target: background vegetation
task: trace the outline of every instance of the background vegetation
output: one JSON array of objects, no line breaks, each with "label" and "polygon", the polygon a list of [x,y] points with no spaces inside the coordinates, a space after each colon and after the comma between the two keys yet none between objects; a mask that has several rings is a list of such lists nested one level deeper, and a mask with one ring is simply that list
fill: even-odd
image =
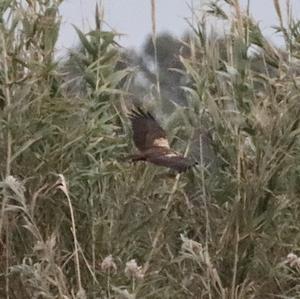
[{"label": "background vegetation", "polygon": [[[97,7],[95,17],[95,29],[86,34],[75,28],[80,39],[80,44],[64,62],[55,60],[55,45],[60,25],[58,8],[63,0],[41,0],[23,1],[3,0],[0,4],[0,148],[1,201],[0,226],[0,298],[173,298],[300,298],[300,263],[299,255],[300,221],[300,171],[299,124],[300,102],[299,87],[300,23],[287,10],[288,22],[283,21],[279,0],[274,2],[279,21],[277,29],[285,38],[285,49],[278,49],[265,39],[255,21],[240,8],[238,1],[231,0],[212,2],[191,26],[191,32],[181,42],[166,34],[149,39],[142,53],[127,52],[116,44],[116,34],[102,29],[102,17]],[[168,170],[143,163],[133,165],[123,161],[123,157],[134,150],[126,112],[138,101],[154,112],[168,130],[173,147],[197,158],[200,163],[198,168],[174,177],[168,176]],[[207,30],[210,15],[227,23],[229,33],[221,37]]]}]

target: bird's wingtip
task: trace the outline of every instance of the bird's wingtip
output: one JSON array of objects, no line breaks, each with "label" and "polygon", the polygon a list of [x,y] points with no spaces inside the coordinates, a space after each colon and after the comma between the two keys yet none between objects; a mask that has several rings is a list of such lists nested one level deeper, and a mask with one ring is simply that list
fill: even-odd
[{"label": "bird's wingtip", "polygon": [[141,106],[135,105],[130,111],[128,114],[129,119],[133,119],[142,117],[145,118],[151,118],[153,121],[154,119],[153,115],[149,112],[145,112]]}]

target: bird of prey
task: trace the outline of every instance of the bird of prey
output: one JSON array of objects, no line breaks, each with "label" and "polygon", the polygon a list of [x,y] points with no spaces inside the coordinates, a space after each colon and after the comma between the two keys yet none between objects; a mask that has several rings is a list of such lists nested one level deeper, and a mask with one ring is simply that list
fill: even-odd
[{"label": "bird of prey", "polygon": [[181,154],[171,149],[167,137],[166,133],[151,114],[148,112],[144,112],[141,108],[137,108],[128,115],[132,125],[133,135],[133,140],[135,145],[139,151],[138,153],[130,156],[130,157],[133,162],[138,161],[146,161],[159,166],[164,166],[169,168],[178,172],[183,172],[198,163],[196,163],[186,158]]}]

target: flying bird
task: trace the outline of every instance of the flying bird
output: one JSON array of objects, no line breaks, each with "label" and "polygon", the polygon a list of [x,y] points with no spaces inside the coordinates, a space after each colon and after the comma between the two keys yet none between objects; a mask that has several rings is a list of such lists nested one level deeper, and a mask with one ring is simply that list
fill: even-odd
[{"label": "flying bird", "polygon": [[138,161],[146,161],[159,166],[164,166],[179,172],[183,172],[198,163],[192,161],[180,154],[170,148],[166,133],[154,118],[150,112],[144,112],[141,108],[137,108],[131,111],[129,118],[131,122],[133,133],[133,140],[135,145],[139,152],[129,157],[133,162]]}]

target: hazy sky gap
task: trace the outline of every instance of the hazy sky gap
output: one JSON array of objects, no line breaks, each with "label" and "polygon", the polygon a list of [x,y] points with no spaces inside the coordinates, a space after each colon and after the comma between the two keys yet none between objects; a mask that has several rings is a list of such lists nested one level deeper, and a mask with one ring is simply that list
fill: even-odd
[{"label": "hazy sky gap", "polygon": [[[105,21],[116,31],[125,35],[120,39],[121,46],[128,47],[139,48],[144,41],[146,36],[151,32],[151,4],[150,0],[103,0],[105,15]],[[69,49],[77,45],[78,39],[72,25],[73,24],[86,32],[94,27],[94,16],[96,4],[100,5],[100,1],[92,0],[65,0],[61,6],[60,10],[62,17],[62,25],[58,42],[57,49],[59,53],[64,54]],[[185,18],[191,19],[192,14],[189,7],[192,2],[195,8],[200,7],[204,1],[194,0],[156,0],[157,32],[167,31],[179,37],[189,28]],[[252,0],[250,3],[250,12],[253,17],[259,24],[266,36],[278,44],[282,43],[281,37],[272,30],[270,26],[278,25],[278,21],[273,4],[273,0]],[[300,20],[300,0],[291,0],[293,11],[293,15]],[[280,3],[283,11],[285,11],[287,0],[281,0]],[[247,0],[241,0],[241,6],[246,7]]]}]

